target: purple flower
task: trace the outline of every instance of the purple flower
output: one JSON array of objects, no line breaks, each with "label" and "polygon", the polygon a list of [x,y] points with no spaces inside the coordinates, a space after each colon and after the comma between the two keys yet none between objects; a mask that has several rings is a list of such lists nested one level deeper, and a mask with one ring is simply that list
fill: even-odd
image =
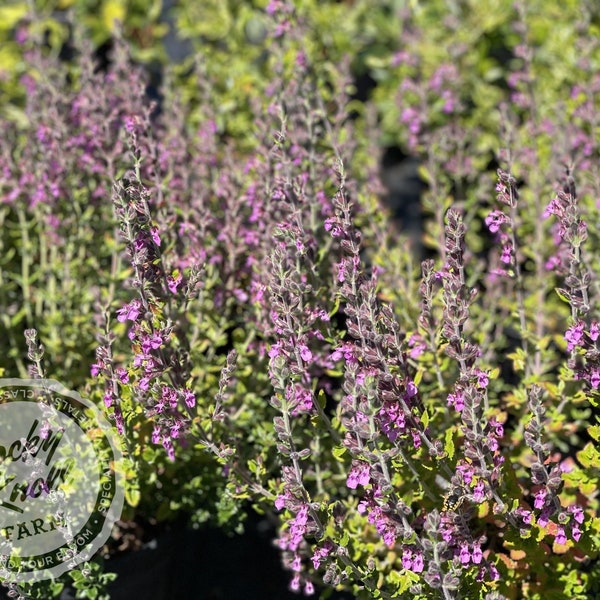
[{"label": "purple flower", "polygon": [[94,377],[98,376],[98,375],[104,367],[104,365],[100,363],[95,363],[91,365],[90,371],[92,376]]},{"label": "purple flower", "polygon": [[129,375],[127,371],[127,370],[122,367],[118,367],[116,370],[116,374],[120,382],[124,384],[129,382]]},{"label": "purple flower", "polygon": [[125,129],[128,133],[132,133],[135,131],[137,123],[138,117],[135,115],[127,115],[124,119],[124,125]]},{"label": "purple flower", "polygon": [[332,361],[337,361],[343,358],[347,362],[356,362],[354,355],[354,348],[352,344],[348,343],[343,343],[334,350],[330,357]]},{"label": "purple flower", "polygon": [[537,523],[540,527],[544,527],[548,524],[551,513],[550,509],[546,507],[541,512],[537,519]]},{"label": "purple flower", "polygon": [[418,393],[418,389],[415,383],[411,380],[409,380],[406,385],[406,397],[409,399],[415,397]]},{"label": "purple flower", "polygon": [[411,549],[409,548],[405,548],[401,559],[403,568],[406,569],[410,570],[412,568],[413,562],[413,554]]},{"label": "purple flower", "polygon": [[195,395],[194,394],[191,390],[187,389],[185,389],[183,393],[184,397],[185,404],[190,408],[194,407],[196,403]]},{"label": "purple flower", "polygon": [[161,394],[161,398],[172,408],[177,408],[178,399],[176,391],[172,387],[168,386],[162,386]]},{"label": "purple flower", "polygon": [[579,321],[565,332],[565,339],[567,342],[567,350],[571,352],[574,348],[582,345],[584,337],[583,333],[585,324],[581,321]]},{"label": "purple flower", "polygon": [[478,543],[474,543],[471,555],[472,561],[475,564],[479,564],[482,562],[483,558],[483,554],[480,546]]},{"label": "purple flower", "polygon": [[277,510],[282,510],[285,506],[286,501],[290,500],[291,498],[289,491],[285,490],[284,493],[278,496],[277,497],[274,503],[275,506]]},{"label": "purple flower", "polygon": [[151,437],[152,443],[157,444],[159,444],[161,436],[160,435],[160,428],[156,425],[155,425],[152,432]]},{"label": "purple flower", "polygon": [[147,355],[151,349],[156,349],[160,348],[163,342],[162,337],[157,333],[150,335],[142,335],[141,345],[142,351]]},{"label": "purple flower", "polygon": [[321,561],[329,555],[333,549],[333,545],[327,540],[323,546],[319,547],[315,550],[311,559],[313,563],[314,568],[318,569],[321,563]]},{"label": "purple flower", "polygon": [[273,359],[282,354],[282,345],[281,341],[279,341],[272,345],[268,351],[268,356],[272,359]]},{"label": "purple flower", "polygon": [[349,489],[356,489],[358,485],[368,485],[370,481],[370,471],[368,463],[365,463],[357,461],[353,461],[352,469],[348,475],[346,484]]},{"label": "purple flower", "polygon": [[310,350],[306,345],[302,344],[299,347],[301,357],[305,362],[309,362],[312,361],[313,356],[311,351]]},{"label": "purple flower", "polygon": [[416,552],[413,559],[412,570],[413,572],[418,573],[422,572],[424,568],[424,561],[423,556],[421,552]]},{"label": "purple flower", "polygon": [[565,533],[564,528],[559,526],[557,529],[557,532],[555,538],[555,542],[558,544],[563,545],[567,543],[567,538]]},{"label": "purple flower", "polygon": [[464,408],[464,399],[461,393],[459,392],[455,394],[452,393],[448,394],[447,401],[447,406],[453,406],[457,412],[461,412]]},{"label": "purple flower", "polygon": [[494,210],[485,218],[485,222],[491,233],[497,233],[502,225],[509,222],[508,218],[505,214],[500,211]]},{"label": "purple flower", "polygon": [[488,375],[484,372],[478,370],[476,374],[477,378],[477,385],[482,388],[487,388],[489,381]]},{"label": "purple flower", "polygon": [[171,426],[170,430],[170,434],[173,439],[177,439],[179,437],[181,428],[181,423],[177,422]]},{"label": "purple flower", "polygon": [[568,512],[571,512],[575,521],[580,524],[583,523],[584,519],[584,514],[583,510],[580,506],[576,505],[573,505],[567,508]]},{"label": "purple flower", "polygon": [[173,272],[173,275],[167,278],[167,283],[169,291],[174,294],[176,293],[178,288],[182,281],[182,274],[177,270]]},{"label": "purple flower", "polygon": [[135,322],[139,316],[140,312],[141,304],[138,299],[134,299],[134,300],[117,311],[117,320],[120,322],[125,322],[126,320],[130,320]]},{"label": "purple flower", "polygon": [[166,450],[168,459],[172,462],[175,460],[175,453],[173,445],[171,439],[167,437],[163,437],[162,442],[163,448]]},{"label": "purple flower", "polygon": [[473,489],[473,500],[478,503],[482,503],[485,499],[485,485],[483,480],[479,480]]},{"label": "purple flower", "polygon": [[152,239],[157,246],[160,246],[161,242],[160,236],[159,235],[158,228],[154,227],[153,226],[150,230],[150,234]]},{"label": "purple flower", "polygon": [[297,384],[293,389],[293,396],[295,405],[291,412],[292,416],[297,416],[299,414],[309,412],[313,409],[313,396],[311,391]]},{"label": "purple flower", "polygon": [[456,466],[456,470],[461,474],[462,478],[464,484],[468,485],[472,482],[475,468],[470,464],[461,464]]},{"label": "purple flower", "polygon": [[466,565],[470,563],[471,557],[469,550],[468,543],[464,542],[460,544],[460,548],[459,557],[461,564]]},{"label": "purple flower", "polygon": [[302,505],[298,511],[294,519],[290,522],[289,537],[287,545],[287,548],[295,552],[303,539],[308,521],[308,505]]},{"label": "purple flower", "polygon": [[534,507],[537,509],[541,509],[545,506],[547,493],[546,489],[542,488],[535,494]]},{"label": "purple flower", "polygon": [[597,390],[600,385],[600,369],[596,367],[592,369],[590,376],[590,383],[593,388]]}]

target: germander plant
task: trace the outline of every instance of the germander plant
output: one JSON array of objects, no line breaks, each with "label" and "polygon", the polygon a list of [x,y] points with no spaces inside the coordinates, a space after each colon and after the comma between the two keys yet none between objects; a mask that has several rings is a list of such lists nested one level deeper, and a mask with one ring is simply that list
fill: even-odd
[{"label": "germander plant", "polygon": [[[348,64],[334,68],[311,61],[302,47],[309,25],[292,4],[271,1],[265,12],[272,25],[264,71],[267,92],[248,99],[254,126],[240,143],[218,126],[219,105],[211,93],[213,81],[199,58],[196,66],[199,106],[192,107],[167,83],[160,108],[147,100],[143,73],[131,64],[124,42],[117,42],[109,70],[95,69],[90,48],[81,47],[77,62],[63,65],[25,39],[29,63],[27,119],[10,123],[2,140],[3,299],[9,368],[26,374],[24,328],[35,326],[46,349],[46,372],[82,389],[105,408],[122,437],[129,464],[126,519],[142,515],[165,519],[184,509],[195,520],[239,524],[245,504],[279,515],[278,544],[294,590],[312,595],[317,587],[347,589],[360,598],[591,598],[598,591],[597,438],[598,341],[596,196],[595,83],[578,84],[560,105],[547,105],[537,96],[526,14],[515,14],[516,50],[504,103],[499,103],[494,174],[468,160],[477,132],[469,129],[468,107],[461,103],[460,73],[447,64],[432,80],[408,73],[398,98],[408,149],[420,154],[426,190],[425,260],[419,265],[404,233],[388,228],[376,174],[376,123],[366,118],[350,121]],[[580,22],[582,72],[596,61],[596,48]],[[91,570],[73,577],[82,590],[93,588]],[[418,65],[418,56],[401,55],[407,65]]]}]

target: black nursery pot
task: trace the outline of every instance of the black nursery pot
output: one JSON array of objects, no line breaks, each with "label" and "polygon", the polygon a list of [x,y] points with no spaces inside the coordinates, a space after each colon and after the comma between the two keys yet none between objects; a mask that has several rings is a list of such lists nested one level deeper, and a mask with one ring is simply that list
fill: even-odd
[{"label": "black nursery pot", "polygon": [[[175,523],[167,530],[160,533],[140,550],[116,554],[104,562],[105,571],[117,573],[118,578],[107,587],[111,600],[129,600],[136,598],[147,600],[298,600],[304,597],[288,590],[292,573],[282,570],[279,552],[273,543],[273,530],[267,521],[251,513],[246,521],[244,534],[228,536],[216,528],[191,529],[183,522]],[[353,595],[333,592],[331,600],[353,600]],[[60,600],[74,600],[75,596],[73,590],[64,590]],[[318,590],[312,598],[319,598]]]},{"label": "black nursery pot", "polygon": [[[119,577],[107,587],[111,600],[131,600],[137,598],[145,600],[298,600],[305,597],[289,590],[291,573],[283,570],[278,550],[273,543],[273,530],[269,523],[252,513],[245,524],[246,532],[242,535],[227,535],[217,528],[190,529],[185,522],[172,523],[167,529],[161,531],[140,550],[117,553],[104,562],[104,571],[116,573]],[[59,600],[76,600],[75,591],[71,588],[64,588]],[[328,597],[332,600],[354,600],[351,594],[334,592]],[[5,589],[0,586],[0,600],[8,600]],[[319,598],[318,589],[312,598]]]},{"label": "black nursery pot", "polygon": [[117,580],[109,586],[111,600],[129,600],[137,596],[149,600],[191,599],[206,600],[286,600],[299,597],[288,591],[289,575],[281,569],[278,553],[267,536],[261,535],[256,523],[250,524],[245,535],[229,537],[217,529],[205,529],[193,530],[178,524],[171,530],[162,534],[139,551],[128,553],[105,562],[105,569],[119,574]]}]

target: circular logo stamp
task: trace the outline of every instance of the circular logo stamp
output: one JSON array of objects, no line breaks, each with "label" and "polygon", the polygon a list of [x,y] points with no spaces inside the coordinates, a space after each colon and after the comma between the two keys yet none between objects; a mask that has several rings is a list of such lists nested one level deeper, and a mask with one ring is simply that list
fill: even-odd
[{"label": "circular logo stamp", "polygon": [[0,379],[0,579],[6,582],[31,582],[58,576],[92,557],[108,539],[114,522],[120,518],[124,500],[122,456],[114,430],[95,405],[52,379]]}]

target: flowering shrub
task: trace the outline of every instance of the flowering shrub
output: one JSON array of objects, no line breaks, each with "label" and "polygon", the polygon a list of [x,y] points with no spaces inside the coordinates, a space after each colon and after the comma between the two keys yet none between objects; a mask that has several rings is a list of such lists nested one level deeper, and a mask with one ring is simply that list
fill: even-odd
[{"label": "flowering shrub", "polygon": [[[423,249],[407,242],[415,236],[388,226],[377,169],[379,126],[367,109],[351,111],[349,62],[321,63],[310,40],[310,11],[276,0],[267,4],[262,17],[269,28],[260,89],[246,98],[245,117],[230,128],[223,124],[220,82],[200,56],[195,63],[193,94],[185,94],[168,72],[160,106],[148,100],[144,72],[132,64],[125,41],[117,37],[108,69],[95,68],[92,48],[74,31],[77,60],[63,64],[19,30],[28,72],[21,80],[28,97],[23,118],[6,118],[0,143],[1,292],[5,371],[26,375],[23,358],[33,342],[19,334],[35,326],[45,349],[45,372],[83,390],[105,408],[125,443],[128,465],[126,520],[145,514],[166,520],[182,509],[197,520],[239,527],[246,504],[279,514],[278,544],[294,590],[311,595],[319,586],[347,590],[359,598],[592,598],[598,593],[598,395],[600,372],[596,211],[600,186],[596,170],[597,44],[590,34],[594,16],[583,9],[576,25],[578,53],[568,82],[547,92],[538,78],[537,23],[519,5],[501,27],[511,60],[494,91],[494,115],[478,123],[487,100],[471,94],[468,44],[432,68],[423,44],[423,12],[402,12],[404,35],[388,62],[382,88],[399,79],[394,109],[381,115],[381,126],[420,159],[425,182]],[[91,597],[106,581],[95,566],[73,575],[76,586]],[[465,34],[457,14],[445,14],[449,40]],[[24,590],[39,597],[61,590],[52,588]]]}]

